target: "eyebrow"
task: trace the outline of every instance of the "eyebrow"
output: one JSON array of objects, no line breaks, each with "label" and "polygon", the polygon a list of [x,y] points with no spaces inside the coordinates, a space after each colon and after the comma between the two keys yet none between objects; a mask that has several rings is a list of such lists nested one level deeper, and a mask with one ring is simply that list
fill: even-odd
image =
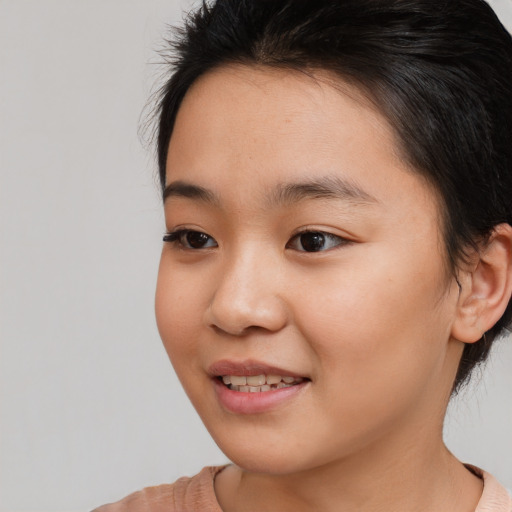
[{"label": "eyebrow", "polygon": [[[312,179],[300,182],[280,183],[273,189],[269,197],[269,206],[276,206],[287,205],[309,199],[338,199],[353,204],[368,205],[380,203],[376,198],[351,181],[337,176],[326,176],[318,179]],[[196,200],[217,206],[221,203],[220,198],[212,191],[198,185],[181,181],[175,181],[166,186],[163,193],[163,201],[170,197],[182,197]]]},{"label": "eyebrow", "polygon": [[289,204],[309,199],[336,199],[355,204],[368,205],[380,203],[376,198],[351,181],[337,176],[326,176],[321,178],[308,180],[303,182],[279,184],[273,192],[270,198],[270,204],[275,205]]},{"label": "eyebrow", "polygon": [[197,200],[215,205],[219,203],[218,197],[211,191],[203,187],[181,181],[175,181],[166,186],[163,192],[163,201],[165,202],[168,197],[183,197]]}]

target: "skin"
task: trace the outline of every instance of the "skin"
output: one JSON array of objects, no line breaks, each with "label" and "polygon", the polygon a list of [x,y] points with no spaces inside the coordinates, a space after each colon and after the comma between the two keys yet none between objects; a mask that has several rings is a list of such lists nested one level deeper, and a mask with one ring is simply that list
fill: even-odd
[{"label": "skin", "polygon": [[[200,78],[188,92],[180,109],[170,143],[167,165],[167,184],[181,182],[205,188],[218,199],[215,204],[202,198],[173,194],[164,201],[167,231],[186,229],[208,234],[204,248],[187,248],[185,238],[163,245],[156,297],[157,322],[164,345],[185,390],[215,441],[235,464],[218,475],[214,487],[223,510],[453,511],[474,511],[482,491],[482,483],[448,452],[442,440],[442,425],[454,377],[468,330],[460,328],[461,295],[454,278],[447,272],[437,197],[429,185],[402,160],[394,135],[386,120],[357,89],[318,71],[315,78],[297,72],[240,66],[219,68]],[[235,414],[221,407],[207,368],[220,359],[255,359],[311,379],[302,391],[281,406],[260,414]],[[366,197],[276,198],[276,189],[286,184],[318,180],[330,183],[338,177],[358,187]],[[305,230],[333,234],[325,251],[305,252],[297,235]],[[452,335],[459,328],[459,340]]]}]

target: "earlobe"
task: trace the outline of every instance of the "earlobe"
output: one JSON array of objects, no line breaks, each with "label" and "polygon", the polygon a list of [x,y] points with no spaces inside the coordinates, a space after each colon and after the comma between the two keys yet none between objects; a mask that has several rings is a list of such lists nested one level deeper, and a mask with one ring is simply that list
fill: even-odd
[{"label": "earlobe", "polygon": [[479,340],[485,332],[492,328],[501,317],[505,311],[512,295],[512,227],[508,224],[501,224],[496,226],[490,238],[475,257],[470,269],[465,271],[459,276],[460,290],[456,314],[451,333],[453,338],[465,343],[473,343]]}]

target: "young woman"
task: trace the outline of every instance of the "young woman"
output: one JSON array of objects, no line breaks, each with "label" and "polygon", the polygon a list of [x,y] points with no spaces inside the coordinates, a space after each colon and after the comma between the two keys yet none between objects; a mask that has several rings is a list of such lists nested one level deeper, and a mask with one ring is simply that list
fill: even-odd
[{"label": "young woman", "polygon": [[478,0],[220,0],[197,11],[174,44],[174,67],[159,104],[158,155],[167,227],[157,285],[156,314],[162,340],[185,390],[215,441],[234,464],[219,468],[205,468],[199,475],[134,494],[100,511],[304,511],[511,512],[512,498],[489,473],[459,462],[443,445],[442,428],[448,401],[489,353],[493,341],[510,324],[512,309],[512,40],[487,4]]}]

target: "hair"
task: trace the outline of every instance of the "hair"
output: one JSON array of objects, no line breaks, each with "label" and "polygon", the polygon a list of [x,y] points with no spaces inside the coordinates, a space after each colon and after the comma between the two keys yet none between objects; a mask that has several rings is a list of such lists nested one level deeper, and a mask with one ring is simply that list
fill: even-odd
[{"label": "hair", "polygon": [[[512,223],[512,39],[488,4],[482,0],[218,0],[212,3],[205,2],[187,18],[184,28],[176,30],[171,40],[170,76],[161,90],[157,110],[157,153],[161,186],[165,186],[166,158],[175,120],[183,98],[192,84],[210,70],[228,64],[256,65],[309,72],[326,70],[362,89],[387,119],[394,131],[405,160],[434,187],[440,199],[442,215],[442,228],[450,273],[456,276],[460,263],[492,234],[494,227],[501,223]],[[499,321],[475,343],[465,345],[453,387],[454,394],[466,382],[473,369],[487,358],[493,342],[512,322],[511,302]]]}]

